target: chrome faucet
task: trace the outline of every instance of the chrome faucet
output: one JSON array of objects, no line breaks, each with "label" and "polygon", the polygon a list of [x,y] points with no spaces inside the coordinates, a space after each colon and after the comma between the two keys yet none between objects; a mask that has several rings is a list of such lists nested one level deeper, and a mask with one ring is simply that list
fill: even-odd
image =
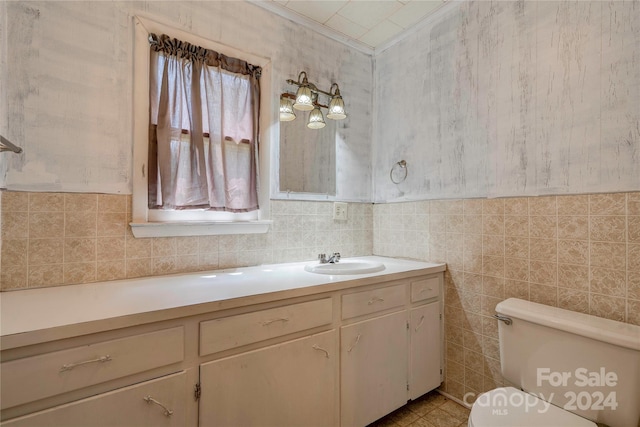
[{"label": "chrome faucet", "polygon": [[326,254],[322,253],[318,255],[318,259],[320,263],[321,264],[332,263],[336,263],[340,261],[341,256],[339,252],[337,252],[332,254],[328,259],[326,256]]}]

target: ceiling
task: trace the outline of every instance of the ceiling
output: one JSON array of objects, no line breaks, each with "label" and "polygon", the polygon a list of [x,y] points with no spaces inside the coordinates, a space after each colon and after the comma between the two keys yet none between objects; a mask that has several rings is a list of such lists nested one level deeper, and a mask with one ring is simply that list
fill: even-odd
[{"label": "ceiling", "polygon": [[362,50],[368,50],[372,51],[388,44],[402,35],[406,31],[425,19],[443,6],[447,0],[270,0],[254,2],[261,6],[295,21],[311,26],[325,34],[335,38],[344,39]]}]

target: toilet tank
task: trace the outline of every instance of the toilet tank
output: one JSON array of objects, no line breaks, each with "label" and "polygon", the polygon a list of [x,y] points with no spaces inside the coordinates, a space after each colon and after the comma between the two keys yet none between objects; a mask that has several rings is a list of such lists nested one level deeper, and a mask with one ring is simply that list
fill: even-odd
[{"label": "toilet tank", "polygon": [[499,332],[501,367],[504,378],[520,388],[560,407],[597,422],[613,427],[640,427],[640,326],[632,325],[513,298],[497,304],[496,312],[511,319],[511,323],[499,321]]}]

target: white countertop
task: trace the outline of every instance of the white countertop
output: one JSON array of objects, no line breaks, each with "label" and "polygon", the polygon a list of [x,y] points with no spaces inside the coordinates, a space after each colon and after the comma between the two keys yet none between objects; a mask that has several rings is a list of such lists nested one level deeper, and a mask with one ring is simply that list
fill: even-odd
[{"label": "white countertop", "polygon": [[24,290],[0,293],[0,348],[5,349],[79,335],[248,305],[332,291],[374,283],[382,276],[386,280],[394,280],[417,275],[445,271],[445,264],[440,264],[372,256],[349,259],[378,261],[385,264],[385,270],[368,274],[330,275],[311,273],[304,270],[304,266],[310,262],[289,263],[122,280],[117,281]]}]

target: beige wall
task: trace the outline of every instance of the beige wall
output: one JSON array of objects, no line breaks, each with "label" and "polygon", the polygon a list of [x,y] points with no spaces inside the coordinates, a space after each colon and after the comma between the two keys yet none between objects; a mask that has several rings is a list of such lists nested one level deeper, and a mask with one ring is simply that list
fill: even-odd
[{"label": "beige wall", "polygon": [[447,262],[445,302],[446,374],[445,390],[461,400],[466,392],[479,393],[501,384],[497,323],[492,317],[495,305],[503,299],[514,297],[621,321],[640,325],[640,192],[628,193],[488,199],[476,199],[412,202],[378,205],[374,207],[374,254],[389,256],[410,256],[432,261]]},{"label": "beige wall", "polygon": [[135,239],[130,230],[131,197],[122,195],[64,193],[0,192],[2,208],[0,278],[0,290],[5,290],[106,281],[127,278],[237,267],[267,263],[289,262],[316,259],[318,253],[339,251],[345,256],[371,255],[372,249],[372,204],[349,203],[349,221],[332,220],[332,202],[271,201],[272,226],[267,234]]},{"label": "beige wall", "polygon": [[143,239],[134,239],[129,228],[130,196],[113,195],[9,192],[0,192],[2,208],[2,240],[0,290],[113,280],[125,278],[314,259],[319,252],[340,251],[346,256],[379,255],[447,262],[445,301],[446,379],[443,389],[461,400],[466,392],[477,393],[501,384],[496,320],[491,318],[496,304],[505,298],[514,297],[640,325],[640,192],[564,196],[426,201],[375,205],[349,203],[349,221],[333,221],[331,202],[272,201],[273,226],[267,234]]}]

